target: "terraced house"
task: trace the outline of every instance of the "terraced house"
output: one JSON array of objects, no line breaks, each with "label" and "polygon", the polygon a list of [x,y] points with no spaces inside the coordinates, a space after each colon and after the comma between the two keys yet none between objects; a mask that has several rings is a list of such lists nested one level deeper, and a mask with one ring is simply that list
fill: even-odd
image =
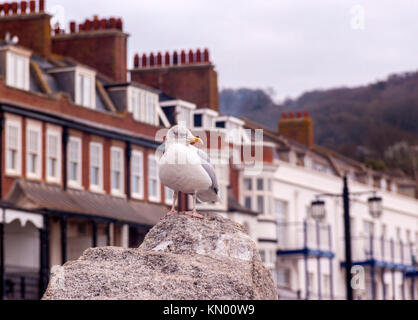
[{"label": "terraced house", "polygon": [[[203,138],[212,158],[219,179],[221,202],[214,204],[199,204],[200,210],[217,212],[242,223],[258,245],[263,262],[269,268],[283,298],[344,298],[344,265],[341,199],[335,198],[326,202],[327,216],[317,223],[313,218],[311,203],[319,194],[337,192],[342,188],[342,177],[347,176],[353,191],[374,190],[383,200],[383,213],[377,221],[368,215],[368,197],[351,198],[353,261],[366,269],[366,288],[356,290],[356,298],[413,298],[417,296],[415,259],[418,237],[418,202],[415,197],[416,183],[412,180],[400,175],[375,172],[352,160],[314,145],[313,123],[308,114],[285,114],[276,133],[246,119],[239,119],[219,113],[217,74],[207,49],[135,55],[131,71],[127,61],[127,35],[121,18],[100,18],[96,16],[81,23],[71,22],[68,29],[51,28],[51,16],[45,10],[45,2],[41,0],[0,4],[0,117],[1,121],[0,220],[0,296],[5,299],[37,299],[44,291],[52,267],[79,257],[87,247],[109,245],[137,248],[147,232],[167,211],[172,199],[172,191],[162,186],[158,178],[157,162],[164,129],[178,123],[186,125]],[[243,146],[258,148],[262,155],[262,171],[255,174],[250,169],[251,165],[231,161],[234,156],[241,159]],[[260,129],[264,129],[263,144],[257,147],[254,136],[243,129]],[[179,208],[185,210],[191,201],[183,194]]]}]

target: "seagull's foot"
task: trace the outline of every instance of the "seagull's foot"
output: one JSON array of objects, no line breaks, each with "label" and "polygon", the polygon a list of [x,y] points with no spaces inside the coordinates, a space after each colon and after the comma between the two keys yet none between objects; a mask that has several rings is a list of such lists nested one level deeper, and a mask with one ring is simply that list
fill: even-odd
[{"label": "seagull's foot", "polygon": [[177,210],[170,210],[165,216],[160,219],[163,220],[168,217],[179,213],[178,212]]},{"label": "seagull's foot", "polygon": [[188,211],[184,212],[184,214],[189,216],[201,219],[203,219],[203,216],[196,212],[198,211],[194,210],[192,211]]}]

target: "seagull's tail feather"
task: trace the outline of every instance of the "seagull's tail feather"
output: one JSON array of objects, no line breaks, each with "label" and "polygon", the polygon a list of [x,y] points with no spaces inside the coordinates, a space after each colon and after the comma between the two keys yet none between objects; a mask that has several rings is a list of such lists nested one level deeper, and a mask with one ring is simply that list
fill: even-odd
[{"label": "seagull's tail feather", "polygon": [[197,198],[202,202],[216,202],[220,201],[220,198],[214,189],[208,189],[210,190],[202,191],[197,193]]}]

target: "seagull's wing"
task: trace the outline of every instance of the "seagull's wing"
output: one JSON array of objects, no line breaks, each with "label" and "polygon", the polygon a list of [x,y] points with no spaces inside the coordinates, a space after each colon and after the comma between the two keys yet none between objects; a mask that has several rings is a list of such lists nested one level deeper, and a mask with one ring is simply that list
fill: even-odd
[{"label": "seagull's wing", "polygon": [[202,162],[201,163],[202,166],[207,173],[211,179],[212,183],[211,187],[216,194],[218,194],[219,187],[216,175],[215,170],[212,164],[211,164],[209,156],[203,151],[195,147],[194,147],[196,151]]},{"label": "seagull's wing", "polygon": [[158,146],[158,147],[155,154],[159,160],[162,157],[166,150],[166,144],[165,142]]}]

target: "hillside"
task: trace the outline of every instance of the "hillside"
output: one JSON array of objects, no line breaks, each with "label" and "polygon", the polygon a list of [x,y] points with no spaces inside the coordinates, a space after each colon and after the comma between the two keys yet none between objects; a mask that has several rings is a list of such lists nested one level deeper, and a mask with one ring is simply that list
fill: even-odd
[{"label": "hillside", "polygon": [[309,111],[314,121],[315,143],[334,150],[368,164],[376,169],[401,169],[410,176],[417,175],[418,159],[418,72],[401,74],[391,75],[386,80],[360,87],[310,91],[293,100],[290,99],[281,104],[276,104],[266,91],[258,89],[224,89],[220,94],[221,112],[236,116],[241,116],[259,122],[277,131],[277,124],[282,112],[305,110]]}]

